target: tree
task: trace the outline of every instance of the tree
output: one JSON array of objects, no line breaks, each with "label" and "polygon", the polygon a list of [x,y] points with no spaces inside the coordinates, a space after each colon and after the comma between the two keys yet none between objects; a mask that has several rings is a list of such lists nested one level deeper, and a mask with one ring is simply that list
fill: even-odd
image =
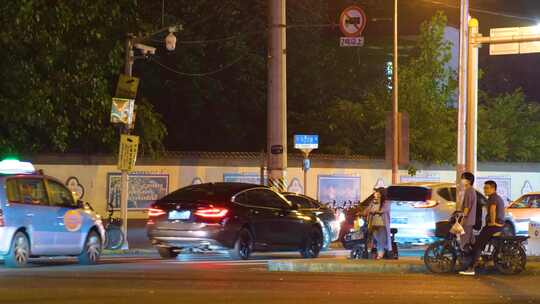
[{"label": "tree", "polygon": [[[1,1],[0,6],[3,28],[0,34],[0,96],[0,122],[0,152],[16,152],[20,153],[37,152],[109,152],[116,149],[118,140],[115,129],[109,122],[112,95],[117,75],[121,72],[123,63],[123,44],[125,33],[139,29],[135,2],[130,0],[108,1],[103,0],[89,1],[59,1],[52,4],[48,1],[33,0],[29,1]],[[143,149],[151,151],[159,149],[164,133],[163,123],[147,102],[139,103],[137,129],[142,136]]]},{"label": "tree", "polygon": [[456,150],[456,112],[453,106],[457,91],[456,73],[448,66],[451,58],[451,43],[444,40],[444,30],[448,19],[442,12],[438,12],[429,22],[425,22],[421,25],[416,54],[400,68],[400,87],[399,94],[400,110],[409,113],[410,127],[411,159],[419,161],[438,163],[451,163],[455,160]]},{"label": "tree", "polygon": [[479,107],[478,144],[478,149],[479,159],[483,161],[510,161],[523,162],[540,161],[540,122],[540,104],[526,102],[525,97],[522,91],[519,89],[511,93],[502,94],[497,96],[490,96],[485,93],[481,93],[481,103]]}]

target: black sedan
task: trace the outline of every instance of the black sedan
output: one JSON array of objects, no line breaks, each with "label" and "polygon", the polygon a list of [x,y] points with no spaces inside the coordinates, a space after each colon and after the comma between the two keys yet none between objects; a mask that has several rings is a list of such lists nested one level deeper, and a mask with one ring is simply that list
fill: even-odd
[{"label": "black sedan", "polygon": [[299,210],[306,214],[310,214],[319,218],[323,224],[323,249],[329,248],[330,244],[338,239],[340,234],[340,222],[334,210],[322,204],[316,200],[307,196],[301,194],[289,192],[281,193],[291,202],[297,205]]},{"label": "black sedan", "polygon": [[304,258],[318,257],[323,241],[322,223],[319,218],[309,213],[301,212],[280,194],[264,186],[240,183],[208,183],[185,187],[171,193],[155,202],[149,210],[147,228],[148,236],[163,258],[175,258],[183,248],[198,248],[207,250],[229,249],[232,257],[238,259],[248,259],[253,251],[299,251]]}]

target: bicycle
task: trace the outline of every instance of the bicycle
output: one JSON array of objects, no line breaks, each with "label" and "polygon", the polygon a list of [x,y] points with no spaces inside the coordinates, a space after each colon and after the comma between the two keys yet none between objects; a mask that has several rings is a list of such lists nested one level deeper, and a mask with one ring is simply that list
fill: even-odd
[{"label": "bicycle", "polygon": [[[459,218],[460,214],[455,214],[447,221],[437,222],[435,235],[441,239],[429,245],[426,249],[424,255],[424,263],[429,271],[435,273],[445,273],[458,272],[467,269],[473,262],[472,254],[470,250],[463,250],[456,235],[450,232],[452,226]],[[492,263],[499,272],[503,274],[517,274],[523,271],[525,268],[527,258],[525,249],[523,243],[529,238],[525,236],[505,236],[500,232],[491,238],[482,251],[480,261],[482,266]]]},{"label": "bicycle", "polygon": [[111,200],[107,205],[107,209],[108,215],[107,219],[104,220],[105,238],[105,249],[116,250],[121,249],[125,241],[125,236],[121,229],[122,225],[122,219],[117,217],[113,217],[114,213],[114,206]]}]

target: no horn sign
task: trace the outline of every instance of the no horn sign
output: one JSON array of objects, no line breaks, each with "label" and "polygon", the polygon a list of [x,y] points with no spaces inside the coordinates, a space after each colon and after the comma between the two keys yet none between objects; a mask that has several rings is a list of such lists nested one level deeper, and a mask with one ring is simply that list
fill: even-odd
[{"label": "no horn sign", "polygon": [[340,29],[344,36],[349,37],[360,37],[362,33],[366,26],[367,18],[365,13],[361,7],[357,6],[349,6],[344,10],[340,16],[340,20],[339,25],[340,25]]}]

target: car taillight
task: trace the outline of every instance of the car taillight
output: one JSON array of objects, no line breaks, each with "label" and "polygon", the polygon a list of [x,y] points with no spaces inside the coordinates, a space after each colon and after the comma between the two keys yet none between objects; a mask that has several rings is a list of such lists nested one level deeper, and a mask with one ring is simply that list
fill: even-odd
[{"label": "car taillight", "polygon": [[430,208],[434,207],[439,203],[436,201],[432,200],[428,200],[424,202],[418,202],[413,204],[413,207],[416,208]]},{"label": "car taillight", "polygon": [[207,218],[222,218],[227,215],[228,211],[228,209],[224,208],[210,207],[212,208],[202,208],[195,211],[194,214],[197,216]]},{"label": "car taillight", "polygon": [[155,217],[160,216],[165,214],[167,213],[163,210],[158,208],[149,208],[148,211],[148,216],[151,217]]}]

